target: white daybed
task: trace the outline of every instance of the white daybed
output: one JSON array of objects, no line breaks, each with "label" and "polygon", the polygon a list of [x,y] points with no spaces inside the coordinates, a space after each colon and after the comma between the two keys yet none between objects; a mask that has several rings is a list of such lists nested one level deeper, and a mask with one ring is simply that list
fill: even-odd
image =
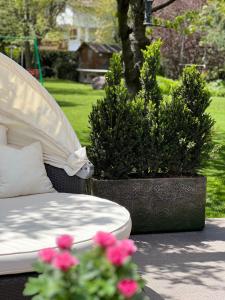
[{"label": "white daybed", "polygon": [[110,201],[83,194],[85,190],[85,180],[78,177],[87,178],[92,172],[92,167],[87,158],[85,148],[82,148],[77,137],[63,113],[55,101],[49,94],[31,75],[9,58],[0,53],[0,123],[8,127],[8,143],[15,147],[23,147],[37,141],[41,142],[47,173],[55,188],[59,192],[44,194],[40,194],[10,198],[0,199],[0,300],[16,300],[27,299],[22,296],[23,285],[32,270],[32,264],[36,260],[38,251],[43,248],[54,246],[56,236],[65,233],[73,234],[75,238],[74,247],[79,251],[90,247],[92,238],[96,231],[101,230],[112,232],[120,239],[129,237],[131,229],[131,222],[129,212],[124,208]]}]

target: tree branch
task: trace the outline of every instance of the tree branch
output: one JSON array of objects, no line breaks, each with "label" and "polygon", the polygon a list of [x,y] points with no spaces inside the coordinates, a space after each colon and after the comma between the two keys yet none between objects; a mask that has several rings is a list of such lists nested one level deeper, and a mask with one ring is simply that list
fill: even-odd
[{"label": "tree branch", "polygon": [[155,12],[164,8],[175,2],[177,0],[170,0],[166,1],[166,2],[154,7],[153,6],[152,12]]}]

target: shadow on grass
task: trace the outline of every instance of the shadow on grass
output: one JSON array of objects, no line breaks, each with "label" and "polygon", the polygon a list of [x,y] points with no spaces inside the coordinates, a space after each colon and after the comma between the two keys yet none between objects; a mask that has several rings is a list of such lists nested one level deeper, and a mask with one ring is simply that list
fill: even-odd
[{"label": "shadow on grass", "polygon": [[225,217],[225,133],[217,133],[214,138],[217,150],[213,158],[206,163],[202,171],[203,174],[207,176],[208,183],[207,186],[207,204],[206,211],[208,217]]},{"label": "shadow on grass", "polygon": [[58,88],[52,87],[47,87],[47,89],[50,94],[57,95],[69,95],[73,96],[73,95],[92,96],[97,96],[101,97],[104,91],[94,90],[89,87],[85,88],[76,88],[78,87],[70,88],[64,88],[59,86]]},{"label": "shadow on grass", "polygon": [[56,100],[59,105],[59,106],[63,108],[64,107],[78,107],[83,105],[79,103],[80,104],[77,104],[73,102],[66,101]]}]

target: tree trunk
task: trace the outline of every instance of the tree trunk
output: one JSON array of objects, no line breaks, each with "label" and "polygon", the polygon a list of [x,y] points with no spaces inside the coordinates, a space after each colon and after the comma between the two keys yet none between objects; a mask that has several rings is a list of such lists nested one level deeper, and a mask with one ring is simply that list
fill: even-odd
[{"label": "tree trunk", "polygon": [[146,48],[146,47],[150,42],[148,38],[146,36],[146,29],[144,25],[144,13],[145,9],[143,0],[131,0],[131,10],[133,22],[133,28],[132,41],[133,49],[134,53],[135,65],[138,71],[138,76],[139,78],[141,68],[143,63],[143,57],[142,50]]},{"label": "tree trunk", "polygon": [[[130,93],[133,97],[137,94],[140,89],[140,71],[143,61],[142,49],[145,49],[149,42],[145,35],[144,16],[144,0],[117,0],[118,6],[118,13],[119,33],[121,40],[122,44],[122,48],[123,58],[125,69],[125,76],[126,84]],[[131,7],[131,10],[133,22],[132,30],[128,25],[128,15],[129,7]]]},{"label": "tree trunk", "polygon": [[24,49],[25,63],[26,69],[31,69],[32,67],[32,55],[31,50],[30,43],[29,41],[25,41],[24,44]]},{"label": "tree trunk", "polygon": [[[144,17],[145,7],[144,0],[117,0],[117,6],[119,34],[121,40],[122,46],[122,57],[124,62],[125,72],[125,76],[126,84],[130,93],[133,97],[137,94],[140,89],[140,70],[142,66],[143,62],[143,56],[142,51],[151,41],[147,39],[145,33],[146,29],[144,25]],[[157,6],[153,7],[153,12],[163,9],[178,0],[168,0]],[[133,20],[132,29],[128,25],[128,20],[129,8],[131,8],[132,20]]]},{"label": "tree trunk", "polygon": [[121,40],[122,46],[122,57],[124,62],[125,72],[125,78],[128,89],[130,93],[130,94],[134,96],[137,92],[139,88],[139,71],[136,65],[135,64],[135,59],[134,54],[132,50],[132,46],[130,38],[130,35],[132,32],[131,28],[128,25],[128,14],[130,2],[130,0],[117,0],[118,8],[118,17],[119,35]]}]

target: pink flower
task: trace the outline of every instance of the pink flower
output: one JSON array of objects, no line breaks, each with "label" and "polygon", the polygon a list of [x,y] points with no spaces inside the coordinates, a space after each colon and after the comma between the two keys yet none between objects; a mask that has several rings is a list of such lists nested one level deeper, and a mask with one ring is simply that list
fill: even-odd
[{"label": "pink flower", "polygon": [[126,250],[127,249],[124,249],[120,243],[116,245],[108,248],[106,254],[107,258],[112,264],[116,266],[120,266],[123,265],[129,256]]},{"label": "pink flower", "polygon": [[110,247],[111,246],[115,244],[116,243],[116,239],[114,235],[113,234],[100,231],[98,232],[97,232],[93,239],[94,239],[94,242],[98,245],[104,248]]},{"label": "pink flower", "polygon": [[38,255],[42,262],[43,261],[45,263],[51,263],[54,258],[57,254],[57,253],[54,249],[50,248],[46,248],[48,249],[43,249],[39,251]]},{"label": "pink flower", "polygon": [[72,236],[68,235],[61,235],[63,236],[59,236],[56,240],[57,245],[60,249],[64,250],[71,249],[72,245],[74,240]]},{"label": "pink flower", "polygon": [[137,250],[137,248],[132,240],[126,239],[128,240],[123,240],[119,242],[120,246],[126,251],[129,256],[132,256]]},{"label": "pink flower", "polygon": [[125,280],[121,280],[118,284],[117,287],[120,293],[126,298],[130,298],[136,294],[138,290],[138,286],[137,282],[131,279],[123,279]]},{"label": "pink flower", "polygon": [[65,272],[66,271],[72,267],[78,264],[79,263],[78,259],[70,254],[71,253],[67,251],[59,253],[54,259],[53,262],[54,267],[60,270]]}]

